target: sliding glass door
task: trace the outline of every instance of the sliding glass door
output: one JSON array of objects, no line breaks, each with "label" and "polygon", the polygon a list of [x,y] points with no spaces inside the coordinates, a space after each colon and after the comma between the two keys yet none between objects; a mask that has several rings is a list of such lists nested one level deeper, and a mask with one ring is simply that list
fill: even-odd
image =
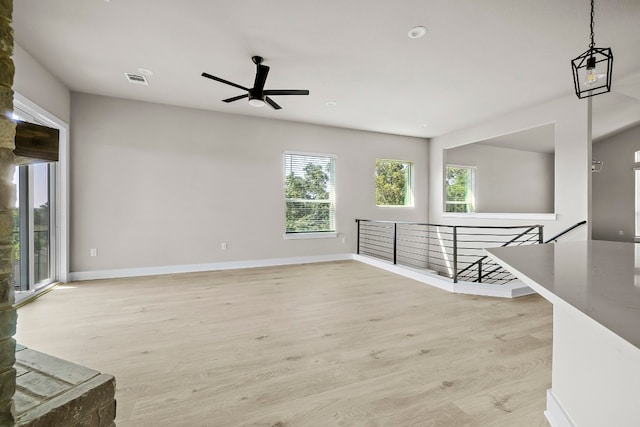
[{"label": "sliding glass door", "polygon": [[14,285],[16,292],[31,292],[51,283],[56,276],[54,269],[55,264],[55,227],[51,226],[55,223],[55,175],[56,163],[38,163],[16,167],[13,180],[16,185],[16,204],[14,228]]}]

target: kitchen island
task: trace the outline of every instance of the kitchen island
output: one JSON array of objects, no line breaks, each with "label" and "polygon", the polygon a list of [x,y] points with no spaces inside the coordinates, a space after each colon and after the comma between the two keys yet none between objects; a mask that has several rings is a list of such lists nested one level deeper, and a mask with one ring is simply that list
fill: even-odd
[{"label": "kitchen island", "polygon": [[576,426],[580,427],[599,426],[640,426],[640,245],[632,243],[595,241],[582,241],[487,249],[488,255],[553,304],[553,351],[552,388],[548,390],[546,416],[553,427]]}]

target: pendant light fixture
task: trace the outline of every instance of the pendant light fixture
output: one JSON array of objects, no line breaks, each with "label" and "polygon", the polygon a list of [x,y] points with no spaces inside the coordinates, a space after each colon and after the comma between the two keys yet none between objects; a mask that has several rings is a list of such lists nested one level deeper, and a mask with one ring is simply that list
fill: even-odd
[{"label": "pendant light fixture", "polygon": [[594,96],[611,91],[613,56],[611,48],[601,48],[595,47],[594,34],[594,0],[591,0],[590,31],[590,44],[588,50],[576,58],[571,61],[572,65],[575,91],[578,98],[584,98]]}]

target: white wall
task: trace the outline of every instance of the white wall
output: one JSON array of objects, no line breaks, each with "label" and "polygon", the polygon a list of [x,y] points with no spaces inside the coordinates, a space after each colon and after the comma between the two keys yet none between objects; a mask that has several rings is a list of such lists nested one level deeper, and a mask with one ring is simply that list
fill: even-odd
[{"label": "white wall", "polygon": [[[634,345],[615,334],[585,314],[566,304],[554,303],[553,336],[552,388],[547,400],[557,404],[562,410],[554,411],[561,416],[551,418],[558,421],[557,426],[599,427],[604,426],[636,426],[640,417],[640,410],[637,397],[640,390],[640,350]],[[616,310],[615,304],[611,304],[609,309]],[[569,419],[573,424],[563,423]]]},{"label": "white wall", "polygon": [[15,92],[14,104],[33,116],[37,116],[42,123],[60,130],[59,164],[57,169],[56,208],[56,260],[57,280],[68,281],[69,263],[68,185],[69,179],[68,168],[69,149],[70,92],[67,87],[48,71],[18,44],[14,42],[14,52],[13,59],[15,67],[15,75],[13,88]]},{"label": "white wall", "polygon": [[[567,97],[509,114],[468,129],[458,131],[432,139],[429,146],[429,175],[430,189],[429,216],[432,223],[472,225],[519,225],[539,223],[545,226],[544,233],[548,237],[582,220],[588,220],[590,225],[591,147],[588,131],[588,102],[572,96]],[[555,220],[501,219],[451,218],[443,214],[443,192],[444,164],[443,153],[445,149],[483,140],[547,124],[555,123],[555,176],[554,207],[557,216]],[[590,234],[589,227],[583,226],[565,237],[568,239],[586,239]],[[570,88],[571,82],[567,81]]]},{"label": "white wall", "polygon": [[[356,218],[426,221],[428,213],[428,140],[218,113],[84,94],[72,93],[71,271],[77,272],[336,254],[355,251]],[[336,175],[337,230],[341,235],[339,239],[284,240],[283,154],[285,150],[337,154]],[[375,158],[411,160],[415,168],[415,208],[379,208],[375,206]],[[91,248],[97,248],[98,257],[89,257]],[[220,250],[221,242],[228,242],[228,251]]]},{"label": "white wall", "polygon": [[13,59],[15,66],[14,90],[58,118],[67,123],[70,121],[70,93],[67,87],[41,65],[26,51],[21,46],[16,43],[14,46],[14,52]]},{"label": "white wall", "polygon": [[[633,242],[635,231],[635,192],[634,159],[635,151],[640,150],[640,125],[632,128],[593,144],[593,159],[603,161],[603,166],[601,172],[593,174],[593,238],[600,240],[625,241]],[[618,231],[624,232],[621,236]]]},{"label": "white wall", "polygon": [[475,204],[476,212],[483,213],[553,213],[554,194],[554,155],[550,153],[542,153],[484,145],[475,143],[446,150],[446,163],[476,167]]}]

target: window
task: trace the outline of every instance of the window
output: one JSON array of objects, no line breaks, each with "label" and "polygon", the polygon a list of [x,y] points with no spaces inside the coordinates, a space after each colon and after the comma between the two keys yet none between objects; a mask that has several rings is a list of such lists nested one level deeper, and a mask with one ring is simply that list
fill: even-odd
[{"label": "window", "polygon": [[17,194],[13,235],[14,254],[13,263],[14,272],[13,276],[14,288],[17,293],[33,291],[52,282],[55,275],[53,270],[54,264],[53,241],[55,234],[52,204],[55,200],[54,194],[55,184],[55,163],[39,163],[16,167],[13,180],[16,185]]},{"label": "window", "polygon": [[468,213],[475,212],[475,167],[452,165],[446,165],[446,184],[445,207],[445,212]]},{"label": "window", "polygon": [[376,159],[376,206],[413,206],[412,187],[412,163],[406,161],[394,160]]},{"label": "window", "polygon": [[290,235],[298,233],[335,233],[335,155],[286,152],[284,157],[285,171],[286,234]]}]

